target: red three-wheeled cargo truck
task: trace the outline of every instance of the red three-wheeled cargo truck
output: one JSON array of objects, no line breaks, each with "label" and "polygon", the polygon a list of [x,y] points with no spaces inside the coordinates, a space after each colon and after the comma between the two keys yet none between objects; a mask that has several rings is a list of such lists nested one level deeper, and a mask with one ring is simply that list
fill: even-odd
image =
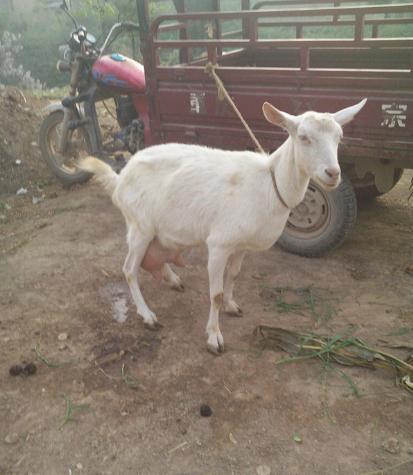
[{"label": "red three-wheeled cargo truck", "polygon": [[[388,192],[399,180],[404,169],[413,167],[413,4],[401,0],[397,2],[340,0],[173,0],[165,12],[156,7],[159,1],[137,0],[139,26],[135,29],[128,27],[140,41],[140,60],[144,68],[136,64],[136,90],[128,90],[141,125],[139,147],[168,142],[196,143],[226,149],[254,149],[254,144],[228,102],[219,99],[215,82],[205,70],[207,63],[212,63],[233,100],[265,150],[272,151],[286,139],[285,133],[269,126],[262,114],[262,104],[266,101],[289,113],[298,114],[308,110],[332,112],[356,103],[366,97],[368,102],[356,119],[345,128],[345,138],[339,150],[339,158],[343,174],[342,184],[334,192],[326,193],[314,183],[310,183],[304,201],[291,212],[286,228],[278,243],[287,250],[306,256],[317,256],[341,243],[356,219],[357,201]],[[104,73],[105,67],[114,60],[121,75],[123,64],[117,56],[106,57],[101,55],[91,70],[100,89],[109,88]],[[80,117],[75,127],[87,127]],[[100,149],[92,146],[92,153],[99,155]]]}]

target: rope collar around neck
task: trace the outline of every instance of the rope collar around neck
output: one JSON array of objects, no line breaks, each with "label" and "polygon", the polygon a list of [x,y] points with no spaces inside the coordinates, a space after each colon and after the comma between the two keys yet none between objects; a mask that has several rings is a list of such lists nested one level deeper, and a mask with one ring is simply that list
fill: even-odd
[{"label": "rope collar around neck", "polygon": [[276,180],[274,172],[272,168],[270,168],[270,172],[272,180],[274,190],[276,195],[281,202],[283,206],[289,210],[291,209],[286,203],[284,199],[283,199],[279,190],[276,183]]}]

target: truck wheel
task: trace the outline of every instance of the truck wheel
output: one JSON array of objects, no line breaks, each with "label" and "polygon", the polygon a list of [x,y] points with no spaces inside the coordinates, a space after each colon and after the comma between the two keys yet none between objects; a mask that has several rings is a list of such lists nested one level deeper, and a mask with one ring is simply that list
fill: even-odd
[{"label": "truck wheel", "polygon": [[393,184],[391,188],[386,192],[380,192],[376,187],[374,183],[374,176],[369,172],[366,177],[361,180],[356,178],[351,180],[355,189],[356,196],[359,201],[369,201],[375,198],[384,194],[393,189],[400,180],[403,174],[404,169],[394,169],[394,175]]},{"label": "truck wheel", "polygon": [[57,151],[59,138],[63,120],[63,112],[59,110],[53,112],[46,117],[41,125],[39,137],[39,144],[41,151],[43,157],[56,176],[66,185],[71,185],[86,182],[92,175],[77,168],[76,163],[81,157],[90,155],[91,146],[87,131],[83,128],[79,128],[69,133],[68,140],[67,150],[62,154]]},{"label": "truck wheel", "polygon": [[330,192],[326,192],[318,185],[311,181],[304,199],[291,213],[284,231],[278,242],[282,248],[292,253],[309,257],[317,257],[341,244],[355,222],[357,214],[357,202],[354,190],[351,183],[347,177],[343,176],[342,181],[338,188]]}]

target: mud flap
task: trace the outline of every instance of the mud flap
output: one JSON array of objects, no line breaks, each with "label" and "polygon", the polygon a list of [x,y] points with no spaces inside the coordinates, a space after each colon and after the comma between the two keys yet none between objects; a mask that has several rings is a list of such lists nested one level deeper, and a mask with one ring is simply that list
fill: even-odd
[{"label": "mud flap", "polygon": [[393,163],[383,163],[376,160],[373,164],[371,159],[358,159],[355,162],[355,169],[357,177],[361,179],[369,172],[374,175],[375,185],[377,189],[380,193],[385,193],[391,190],[394,186],[395,167],[394,167]]}]

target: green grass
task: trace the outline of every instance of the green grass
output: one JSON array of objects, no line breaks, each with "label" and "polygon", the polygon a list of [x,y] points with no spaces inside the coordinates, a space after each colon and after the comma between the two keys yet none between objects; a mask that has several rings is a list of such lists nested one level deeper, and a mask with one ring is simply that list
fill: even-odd
[{"label": "green grass", "polygon": [[409,360],[405,360],[367,344],[363,341],[351,335],[351,329],[347,333],[330,336],[318,335],[314,333],[303,333],[267,325],[260,325],[255,328],[254,334],[261,337],[261,343],[270,347],[276,347],[288,353],[289,357],[283,358],[275,363],[278,365],[312,359],[319,359],[322,363],[324,368],[332,369],[336,372],[348,383],[356,397],[360,396],[358,389],[350,376],[331,364],[337,363],[343,366],[354,366],[371,369],[386,369],[392,371],[396,378],[397,384],[413,394],[413,366]]},{"label": "green grass", "polygon": [[127,386],[132,389],[137,389],[139,388],[139,384],[137,380],[133,377],[127,374],[126,373],[125,364],[122,364],[121,371],[122,379]]},{"label": "green grass", "polygon": [[62,363],[54,362],[51,361],[45,356],[40,352],[38,343],[37,345],[36,343],[34,350],[38,359],[42,362],[47,366],[53,368],[59,368],[67,365],[71,363],[66,362]]},{"label": "green grass", "polygon": [[73,403],[70,399],[69,397],[64,394],[63,396],[66,402],[66,408],[64,417],[60,426],[59,425],[59,429],[63,429],[63,428],[67,423],[71,422],[75,422],[78,420],[74,417],[76,413],[87,411],[90,407],[90,405],[88,404],[82,404],[78,405]]},{"label": "green grass", "polygon": [[338,300],[329,296],[324,289],[318,289],[311,287],[298,288],[286,287],[277,287],[273,288],[265,287],[265,292],[269,292],[269,296],[270,302],[273,298],[273,303],[272,308],[279,313],[285,314],[290,313],[294,313],[299,315],[312,317],[318,326],[326,323],[337,314],[337,310],[334,305]]}]

